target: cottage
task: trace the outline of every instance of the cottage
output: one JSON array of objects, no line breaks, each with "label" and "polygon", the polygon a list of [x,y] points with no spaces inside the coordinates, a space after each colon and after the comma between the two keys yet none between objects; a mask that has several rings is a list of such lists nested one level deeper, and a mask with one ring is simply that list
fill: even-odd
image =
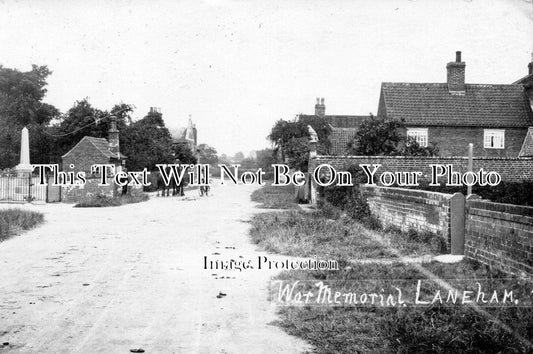
[{"label": "cottage", "polygon": [[464,156],[467,152],[469,143],[474,143],[474,156],[493,157],[518,157],[528,132],[528,127],[533,126],[533,113],[523,84],[465,84],[465,63],[461,59],[461,52],[457,52],[455,62],[447,63],[447,83],[382,83],[377,116],[392,119],[403,120],[406,126],[405,134],[414,138],[422,146],[426,146],[430,143],[437,143],[440,156]]},{"label": "cottage", "polygon": [[324,98],[317,98],[315,106],[315,115],[308,115],[300,114],[297,119],[302,119],[312,117],[322,117],[327,121],[331,128],[331,132],[329,136],[330,144],[329,155],[347,155],[348,145],[353,139],[357,131],[363,120],[369,118],[369,116],[357,115],[325,115],[326,109],[324,101]]},{"label": "cottage", "polygon": [[86,136],[79,141],[72,149],[62,156],[62,170],[69,171],[71,168],[77,171],[82,171],[89,175],[93,164],[112,164],[119,168],[125,164],[126,156],[120,153],[119,134],[116,123],[116,117],[112,116],[110,122],[110,128],[108,132],[108,139]]}]

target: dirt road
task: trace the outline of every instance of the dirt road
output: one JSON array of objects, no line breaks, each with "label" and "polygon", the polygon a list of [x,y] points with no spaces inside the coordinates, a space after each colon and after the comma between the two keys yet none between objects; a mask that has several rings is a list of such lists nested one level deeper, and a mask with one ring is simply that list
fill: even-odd
[{"label": "dirt road", "polygon": [[[247,238],[249,224],[245,222],[252,213],[260,212],[250,200],[249,195],[255,187],[243,186],[214,186],[212,198],[199,198],[196,191],[188,192],[195,200],[179,200],[175,198],[152,198],[149,202],[112,208],[74,208],[66,204],[24,205],[20,207],[45,212],[46,224],[0,244],[0,352],[41,353],[129,353],[130,349],[141,348],[150,353],[294,353],[309,349],[305,343],[268,323],[275,319],[275,309],[267,300],[268,282],[274,272],[257,270],[229,271],[204,270],[204,256],[215,257],[214,253],[220,253],[219,259],[255,259],[260,254]],[[221,298],[216,297],[220,291],[228,295]]]}]

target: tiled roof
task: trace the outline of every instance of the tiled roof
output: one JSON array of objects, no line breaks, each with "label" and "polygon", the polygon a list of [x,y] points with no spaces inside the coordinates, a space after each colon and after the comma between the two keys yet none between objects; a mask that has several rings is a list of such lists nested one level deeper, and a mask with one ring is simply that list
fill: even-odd
[{"label": "tiled roof", "polygon": [[533,74],[529,74],[513,83],[514,84],[518,84],[527,85],[531,86],[533,83]]},{"label": "tiled roof", "polygon": [[397,119],[404,119],[407,125],[420,126],[464,126],[487,127],[527,127],[533,125],[533,115],[523,85],[492,85],[466,84],[466,91],[463,95],[449,93],[447,84],[417,83],[382,83],[382,96],[384,107],[380,107],[379,115],[384,114],[380,109],[385,109],[387,117]]},{"label": "tiled roof", "polygon": [[330,133],[329,138],[331,143],[330,150],[330,155],[347,155],[348,143],[352,141],[358,129],[356,128],[336,128],[334,127]]},{"label": "tiled roof", "polygon": [[526,136],[520,152],[518,157],[533,157],[533,127],[530,127]]},{"label": "tiled roof", "polygon": [[105,156],[109,158],[117,158],[118,156],[113,153],[109,150],[109,143],[106,139],[102,138],[96,138],[87,136],[83,138],[87,140],[90,142]]},{"label": "tiled roof", "polygon": [[122,159],[126,158],[126,156],[120,153],[120,157],[113,153],[109,150],[109,145],[108,141],[104,138],[99,138],[87,136],[84,136],[71,150],[62,156],[64,157],[66,156],[85,140],[89,142],[99,151],[105,156],[108,158],[122,158]]},{"label": "tiled roof", "polygon": [[[358,128],[363,120],[369,118],[369,116],[353,115],[325,115],[324,117],[327,122],[334,128]],[[312,117],[318,117],[315,115],[305,115],[301,114],[300,116],[301,118]]]}]

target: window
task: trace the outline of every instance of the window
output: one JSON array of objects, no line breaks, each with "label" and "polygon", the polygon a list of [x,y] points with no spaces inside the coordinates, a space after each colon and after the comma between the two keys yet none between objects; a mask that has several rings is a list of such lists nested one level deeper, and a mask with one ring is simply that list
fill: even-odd
[{"label": "window", "polygon": [[484,132],[484,148],[503,149],[505,146],[504,141],[505,143],[505,130],[493,130],[485,129]]},{"label": "window", "polygon": [[427,147],[428,145],[428,129],[426,128],[407,128],[407,137],[411,137],[414,138],[417,143],[422,147]]}]

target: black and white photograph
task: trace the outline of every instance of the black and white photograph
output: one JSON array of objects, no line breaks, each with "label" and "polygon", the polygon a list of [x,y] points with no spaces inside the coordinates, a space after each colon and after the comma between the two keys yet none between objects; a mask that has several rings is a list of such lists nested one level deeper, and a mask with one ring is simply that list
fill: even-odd
[{"label": "black and white photograph", "polygon": [[533,353],[533,0],[94,0],[0,0],[0,353]]}]

